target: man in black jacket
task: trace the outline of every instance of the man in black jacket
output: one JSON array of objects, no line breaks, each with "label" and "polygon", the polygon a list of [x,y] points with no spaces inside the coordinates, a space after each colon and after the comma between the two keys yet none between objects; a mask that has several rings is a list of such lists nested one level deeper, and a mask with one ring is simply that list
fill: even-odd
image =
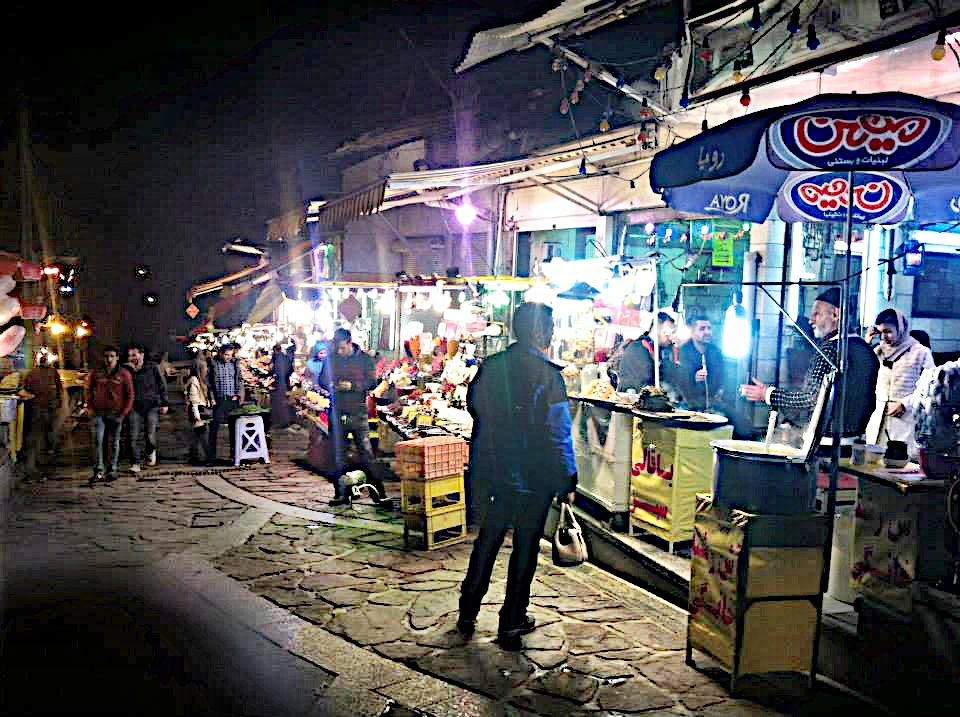
[{"label": "man in black jacket", "polygon": [[129,423],[132,460],[130,471],[135,474],[140,473],[143,455],[139,443],[140,437],[144,436],[147,465],[154,466],[157,462],[157,432],[160,414],[166,414],[168,410],[168,403],[166,382],[157,364],[146,360],[146,350],[143,344],[133,342],[128,348],[128,360],[127,367],[133,376],[134,394],[134,407],[128,418]]},{"label": "man in black jacket", "polygon": [[473,633],[482,601],[488,588],[496,558],[508,529],[513,527],[513,547],[508,570],[506,593],[499,620],[499,643],[503,649],[520,650],[521,636],[535,629],[535,620],[527,614],[531,584],[535,573],[540,542],[550,505],[557,494],[572,504],[577,483],[577,470],[573,449],[569,405],[559,368],[548,361],[544,352],[551,342],[553,323],[551,308],[541,304],[523,303],[515,313],[513,327],[517,342],[486,361],[468,390],[468,408],[474,419],[471,453],[471,474],[481,511],[481,528],[471,555],[468,571],[461,588],[458,627],[465,636]]}]

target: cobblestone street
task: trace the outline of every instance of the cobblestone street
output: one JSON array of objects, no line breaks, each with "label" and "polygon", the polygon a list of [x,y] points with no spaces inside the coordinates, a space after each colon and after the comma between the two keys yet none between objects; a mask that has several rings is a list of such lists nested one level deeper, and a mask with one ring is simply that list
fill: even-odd
[{"label": "cobblestone street", "polygon": [[[66,581],[96,572],[111,585],[142,585],[149,603],[176,610],[208,639],[225,634],[202,649],[211,675],[185,668],[186,680],[199,695],[212,684],[234,681],[232,696],[271,692],[259,702],[244,698],[244,709],[230,713],[277,714],[400,715],[608,715],[637,713],[683,715],[864,714],[878,711],[824,684],[811,699],[802,676],[743,679],[743,699],[729,698],[724,674],[703,660],[703,673],[683,664],[685,613],[648,593],[590,565],[558,570],[543,552],[533,589],[531,613],[539,624],[519,653],[504,652],[493,642],[505,578],[505,560],[498,564],[474,637],[466,642],[455,629],[458,592],[469,558],[470,542],[431,551],[405,551],[399,515],[372,508],[365,499],[352,507],[329,508],[332,485],[293,462],[306,443],[306,432],[281,432],[274,439],[271,465],[201,470],[186,468],[172,443],[174,420],[166,419],[161,466],[145,471],[140,481],[126,474],[113,484],[87,487],[87,467],[61,466],[54,481],[20,484],[3,532],[7,590],[25,584],[36,586],[6,624],[7,648],[23,641],[30,619],[55,604],[86,605]],[[190,713],[220,713],[194,694]],[[45,567],[44,580],[36,580],[38,566]],[[130,629],[125,639],[136,641],[137,630]]]}]

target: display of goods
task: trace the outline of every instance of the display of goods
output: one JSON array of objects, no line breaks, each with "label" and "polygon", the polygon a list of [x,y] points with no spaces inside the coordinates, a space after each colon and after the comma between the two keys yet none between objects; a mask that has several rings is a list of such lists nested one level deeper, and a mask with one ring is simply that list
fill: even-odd
[{"label": "display of goods", "polygon": [[593,381],[588,385],[581,395],[586,398],[597,400],[616,401],[616,391],[609,381],[601,378]]},{"label": "display of goods", "polygon": [[643,386],[638,393],[639,397],[636,407],[651,411],[660,412],[673,411],[673,406],[666,394],[660,389],[653,386]]},{"label": "display of goods", "polygon": [[399,442],[394,446],[397,473],[402,477],[421,477],[428,478],[448,476],[462,472],[463,466],[467,463],[469,455],[468,445],[463,439],[456,436],[430,436],[407,441]]}]

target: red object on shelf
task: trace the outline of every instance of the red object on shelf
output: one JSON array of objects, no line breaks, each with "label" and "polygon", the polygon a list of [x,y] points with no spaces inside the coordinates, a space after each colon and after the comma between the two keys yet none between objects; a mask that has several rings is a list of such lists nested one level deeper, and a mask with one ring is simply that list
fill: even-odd
[{"label": "red object on shelf", "polygon": [[[854,476],[841,472],[838,477],[838,481],[837,490],[856,490],[858,486],[858,479]],[[820,471],[817,476],[817,488],[826,489],[829,487],[829,473]]]}]

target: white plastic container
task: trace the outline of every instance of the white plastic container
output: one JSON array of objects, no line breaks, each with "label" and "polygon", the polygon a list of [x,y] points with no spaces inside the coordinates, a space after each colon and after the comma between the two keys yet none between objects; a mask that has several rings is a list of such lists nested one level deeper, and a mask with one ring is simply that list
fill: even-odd
[{"label": "white plastic container", "polygon": [[836,514],[832,546],[830,571],[827,594],[838,601],[850,604],[854,602],[855,596],[850,584],[855,519],[854,506],[839,508]]}]

